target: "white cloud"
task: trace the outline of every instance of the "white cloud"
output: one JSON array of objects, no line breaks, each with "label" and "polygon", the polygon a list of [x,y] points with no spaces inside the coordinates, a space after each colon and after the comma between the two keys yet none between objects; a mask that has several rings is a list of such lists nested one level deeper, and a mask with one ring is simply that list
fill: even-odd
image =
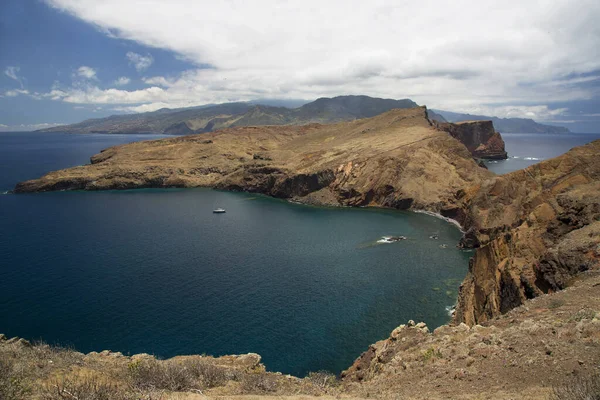
[{"label": "white cloud", "polygon": [[15,97],[21,95],[28,95],[30,91],[26,90],[16,89],[14,90],[9,90],[5,92],[4,91],[4,96],[9,97]]},{"label": "white cloud", "polygon": [[[115,36],[135,41],[144,45],[173,51],[182,58],[211,68],[190,70],[173,79],[161,77],[146,78],[150,88],[128,92],[94,87],[71,89],[64,100],[119,104],[136,104],[137,110],[261,98],[295,98],[306,99],[343,94],[360,94],[396,98],[408,97],[434,108],[468,112],[479,106],[497,114],[554,118],[550,103],[589,99],[599,95],[597,85],[593,85],[600,65],[597,48],[600,41],[600,3],[596,0],[579,0],[576,7],[570,0],[527,1],[461,0],[442,2],[437,0],[409,1],[375,0],[371,1],[313,0],[283,3],[273,0],[250,2],[213,2],[145,0],[142,5],[137,1],[45,0],[51,4],[105,30]],[[152,63],[152,57],[130,52],[126,56],[139,72]]]},{"label": "white cloud", "polygon": [[123,86],[128,85],[131,81],[131,79],[127,77],[119,77],[118,79],[114,81],[114,85],[119,86]]},{"label": "white cloud", "polygon": [[36,124],[26,124],[12,125],[0,124],[0,131],[8,132],[25,131],[31,131],[63,125],[66,125],[63,123],[38,123]]},{"label": "white cloud", "polygon": [[542,121],[552,122],[554,118],[567,114],[568,108],[558,108],[552,109],[545,105],[523,106],[516,105],[518,106],[485,106],[467,107],[459,110],[462,112],[475,115],[483,115],[494,116],[502,118],[526,118],[533,119],[537,121]]},{"label": "white cloud", "polygon": [[151,55],[144,56],[134,52],[130,52],[126,53],[126,57],[129,61],[129,63],[133,65],[138,72],[146,70],[154,61]]},{"label": "white cloud", "polygon": [[19,70],[20,72],[20,67],[16,66],[7,66],[4,71],[4,74],[10,78],[16,81],[20,84],[21,88],[23,88],[23,80],[18,74]]},{"label": "white cloud", "polygon": [[146,78],[142,78],[143,82],[149,85],[155,85],[165,87],[169,87],[173,85],[174,81],[161,76],[155,76],[157,77]]},{"label": "white cloud", "polygon": [[91,80],[97,80],[97,75],[96,77],[97,71],[96,69],[86,66],[82,66],[78,68],[76,72],[77,76],[83,78]]}]

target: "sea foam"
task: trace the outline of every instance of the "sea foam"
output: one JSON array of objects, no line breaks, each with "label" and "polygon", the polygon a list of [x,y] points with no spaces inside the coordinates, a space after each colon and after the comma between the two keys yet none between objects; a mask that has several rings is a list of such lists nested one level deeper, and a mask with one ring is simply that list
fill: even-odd
[{"label": "sea foam", "polygon": [[424,210],[414,210],[415,213],[419,213],[424,214],[440,219],[444,220],[456,226],[460,231],[464,233],[464,231],[461,226],[459,222],[451,218],[446,217],[438,213],[433,212]]}]

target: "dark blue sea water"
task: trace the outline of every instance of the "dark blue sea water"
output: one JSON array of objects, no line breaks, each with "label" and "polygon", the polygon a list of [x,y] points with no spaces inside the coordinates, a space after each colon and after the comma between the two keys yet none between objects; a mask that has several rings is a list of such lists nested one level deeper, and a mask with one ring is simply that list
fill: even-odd
[{"label": "dark blue sea water", "polygon": [[600,133],[596,134],[581,134],[577,133],[559,134],[519,133],[502,133],[502,135],[509,158],[507,160],[493,161],[489,161],[486,163],[489,169],[498,174],[503,174],[525,168],[528,166],[553,157],[559,156],[574,147],[580,146],[595,140],[600,139]]},{"label": "dark blue sea water", "polygon": [[[370,344],[388,336],[393,328],[409,319],[424,320],[433,328],[449,320],[446,308],[454,303],[460,282],[466,274],[469,254],[455,249],[461,233],[450,223],[425,215],[387,210],[322,208],[297,205],[261,196],[204,190],[151,190],[0,195],[0,332],[72,346],[83,352],[107,349],[132,354],[145,351],[163,357],[193,353],[224,354],[258,352],[269,369],[300,375],[312,370],[342,371]],[[18,181],[38,176],[50,170],[86,163],[91,155],[110,145],[151,137],[22,133],[0,134],[0,189],[10,190]],[[390,245],[376,242],[385,235],[406,235],[408,240]],[[212,214],[213,207],[226,207],[227,214]],[[428,238],[435,233],[439,240]]]}]

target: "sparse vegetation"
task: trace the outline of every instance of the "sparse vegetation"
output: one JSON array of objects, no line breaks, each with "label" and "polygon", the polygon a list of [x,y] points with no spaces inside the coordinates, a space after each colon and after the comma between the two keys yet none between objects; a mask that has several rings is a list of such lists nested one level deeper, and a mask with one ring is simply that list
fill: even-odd
[{"label": "sparse vegetation", "polygon": [[146,359],[148,360],[135,361],[128,364],[128,378],[134,388],[141,390],[157,390],[161,389],[173,391],[202,390],[223,386],[229,381],[240,381],[243,373],[238,370],[217,365],[208,360],[204,361],[202,360],[194,359],[179,361],[169,360],[161,361],[154,359]]},{"label": "sparse vegetation", "polygon": [[339,386],[340,382],[335,375],[327,371],[319,371],[317,372],[310,372],[305,379],[322,390],[326,390],[330,388]]},{"label": "sparse vegetation", "polygon": [[578,322],[582,320],[587,319],[591,320],[592,319],[596,316],[596,312],[593,310],[589,308],[583,308],[575,313],[571,318],[572,321],[574,321]]},{"label": "sparse vegetation", "polygon": [[442,356],[438,349],[437,351],[435,348],[431,347],[432,348],[428,348],[424,353],[423,351],[423,361],[426,362],[433,359],[434,358],[441,358]]},{"label": "sparse vegetation", "polygon": [[18,400],[22,399],[24,395],[28,393],[29,391],[20,372],[16,370],[14,363],[12,360],[4,358],[0,358],[0,399],[5,400]]},{"label": "sparse vegetation", "polygon": [[551,399],[554,400],[600,400],[600,374],[596,373],[590,376],[576,378],[569,382],[565,385],[554,389]]},{"label": "sparse vegetation", "polygon": [[103,382],[93,378],[82,378],[75,380],[71,380],[63,379],[49,384],[42,395],[42,400],[133,400],[137,398],[133,393],[109,383]]},{"label": "sparse vegetation", "polygon": [[550,309],[556,309],[564,305],[564,300],[560,299],[554,299],[550,300],[548,307]]},{"label": "sparse vegetation", "polygon": [[258,373],[250,373],[243,376],[241,383],[241,389],[242,393],[247,394],[261,394],[273,392],[277,391],[279,385],[276,376],[270,374]]}]

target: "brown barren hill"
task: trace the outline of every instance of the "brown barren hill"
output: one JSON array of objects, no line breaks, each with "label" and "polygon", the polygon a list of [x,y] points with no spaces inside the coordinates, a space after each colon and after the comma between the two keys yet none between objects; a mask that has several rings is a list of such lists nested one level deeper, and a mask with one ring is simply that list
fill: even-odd
[{"label": "brown barren hill", "polygon": [[233,128],[207,134],[133,143],[110,148],[92,157],[92,164],[49,173],[41,178],[21,183],[16,187],[15,192],[29,192],[59,190],[86,190],[183,187],[208,187],[255,192],[307,203],[356,206],[382,206],[406,209],[410,208],[439,211],[444,207],[455,207],[457,192],[492,176],[490,172],[478,166],[465,146],[445,132],[435,128],[427,118],[425,106],[411,109],[394,110],[371,118],[329,125],[312,124],[301,126],[270,126]]}]

